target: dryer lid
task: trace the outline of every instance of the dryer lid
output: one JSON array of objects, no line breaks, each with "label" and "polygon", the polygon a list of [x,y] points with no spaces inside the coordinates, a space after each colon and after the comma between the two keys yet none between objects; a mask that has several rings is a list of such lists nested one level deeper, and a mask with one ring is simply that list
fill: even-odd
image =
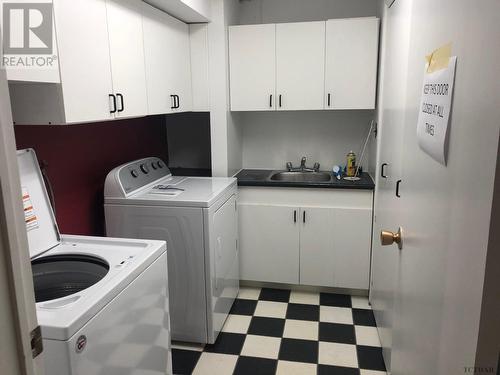
[{"label": "dryer lid", "polygon": [[17,151],[18,164],[22,191],[22,196],[25,222],[27,231],[30,257],[33,258],[60,244],[60,235],[55,218],[46,189],[34,149],[26,149]]}]

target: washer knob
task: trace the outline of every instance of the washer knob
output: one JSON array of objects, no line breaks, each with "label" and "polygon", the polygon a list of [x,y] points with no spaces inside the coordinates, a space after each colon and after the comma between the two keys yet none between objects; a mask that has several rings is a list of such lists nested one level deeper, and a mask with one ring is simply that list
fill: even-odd
[{"label": "washer knob", "polygon": [[159,168],[163,168],[164,166],[163,162],[162,161],[158,161],[157,164]]},{"label": "washer knob", "polygon": [[153,163],[152,161],[151,166],[153,169],[153,170],[157,170],[158,168],[156,163],[154,161]]},{"label": "washer knob", "polygon": [[149,172],[149,169],[146,164],[142,164],[140,167],[141,171],[146,174],[150,173]]},{"label": "washer knob", "polygon": [[139,172],[138,174],[137,170],[133,169],[132,171],[131,169],[131,175],[135,178],[137,178],[139,176]]}]

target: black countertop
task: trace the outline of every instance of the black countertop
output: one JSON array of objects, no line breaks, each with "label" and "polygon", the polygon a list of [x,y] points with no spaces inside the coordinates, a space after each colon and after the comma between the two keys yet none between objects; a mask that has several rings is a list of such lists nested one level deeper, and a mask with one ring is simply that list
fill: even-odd
[{"label": "black countertop", "polygon": [[368,173],[363,173],[360,175],[361,179],[360,181],[337,180],[330,171],[332,177],[329,182],[296,182],[274,181],[269,178],[275,173],[285,171],[253,169],[244,169],[235,176],[237,178],[239,186],[256,186],[279,187],[319,188],[348,189],[356,189],[373,190],[375,186],[374,182]]}]

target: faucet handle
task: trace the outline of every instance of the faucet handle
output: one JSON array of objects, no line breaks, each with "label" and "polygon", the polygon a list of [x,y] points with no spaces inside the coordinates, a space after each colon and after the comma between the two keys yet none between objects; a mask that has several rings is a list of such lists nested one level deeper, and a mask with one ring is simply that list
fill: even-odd
[{"label": "faucet handle", "polygon": [[315,163],[313,168],[315,172],[318,172],[320,169],[320,163],[317,162]]},{"label": "faucet handle", "polygon": [[287,162],[286,164],[286,168],[289,172],[290,171],[294,168],[293,167],[291,162]]}]

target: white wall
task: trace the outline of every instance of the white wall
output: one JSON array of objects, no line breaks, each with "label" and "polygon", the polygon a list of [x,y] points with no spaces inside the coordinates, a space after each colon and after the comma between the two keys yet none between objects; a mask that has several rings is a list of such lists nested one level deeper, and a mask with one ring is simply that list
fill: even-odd
[{"label": "white wall", "polygon": [[369,128],[369,123],[373,116],[373,111],[308,111],[239,113],[239,120],[243,128],[243,168],[260,168],[283,169],[287,161],[291,161],[296,166],[302,156],[307,156],[309,166],[317,161],[321,163],[323,170],[330,170],[334,164],[346,164],[346,154],[351,150],[359,153]]},{"label": "white wall", "polygon": [[210,108],[212,163],[212,176],[229,176],[241,168],[241,132],[237,124],[233,122],[233,116],[229,109],[229,75],[227,29],[229,22],[234,23],[237,12],[238,0],[211,0],[211,22],[208,27],[209,63]]},{"label": "white wall", "polygon": [[[251,112],[239,113],[235,120],[243,129],[243,168],[283,168],[286,161],[293,161],[295,165],[303,154],[312,162],[319,161],[322,165],[322,169],[330,169],[334,164],[345,163],[346,153],[352,150],[359,153],[369,127],[369,121],[376,118],[375,111],[306,111],[302,112]],[[371,16],[380,16],[380,0],[242,0],[239,4],[239,16],[236,24],[274,23],[324,20],[334,18],[341,18]],[[365,167],[374,169],[375,147],[372,142],[365,158]]]},{"label": "white wall", "polygon": [[[226,76],[227,108],[227,175],[231,176],[237,173],[242,167],[242,129],[238,122],[238,114],[229,111],[230,105],[230,96],[229,67]],[[228,32],[227,25],[231,25],[236,23],[239,16],[239,4],[238,0],[225,0],[224,5],[225,22],[226,26],[225,33],[226,40],[225,45],[225,56],[227,67],[229,66],[228,37]]]},{"label": "white wall", "polygon": [[380,16],[379,0],[242,0],[240,3],[240,9],[239,24],[248,24],[311,21],[325,20],[332,18],[344,18],[370,16]]},{"label": "white wall", "polygon": [[171,114],[165,117],[167,132],[168,152],[169,158],[168,160],[170,168],[180,168],[211,169],[210,129],[210,117],[209,113],[203,112],[197,113],[187,113]]}]

